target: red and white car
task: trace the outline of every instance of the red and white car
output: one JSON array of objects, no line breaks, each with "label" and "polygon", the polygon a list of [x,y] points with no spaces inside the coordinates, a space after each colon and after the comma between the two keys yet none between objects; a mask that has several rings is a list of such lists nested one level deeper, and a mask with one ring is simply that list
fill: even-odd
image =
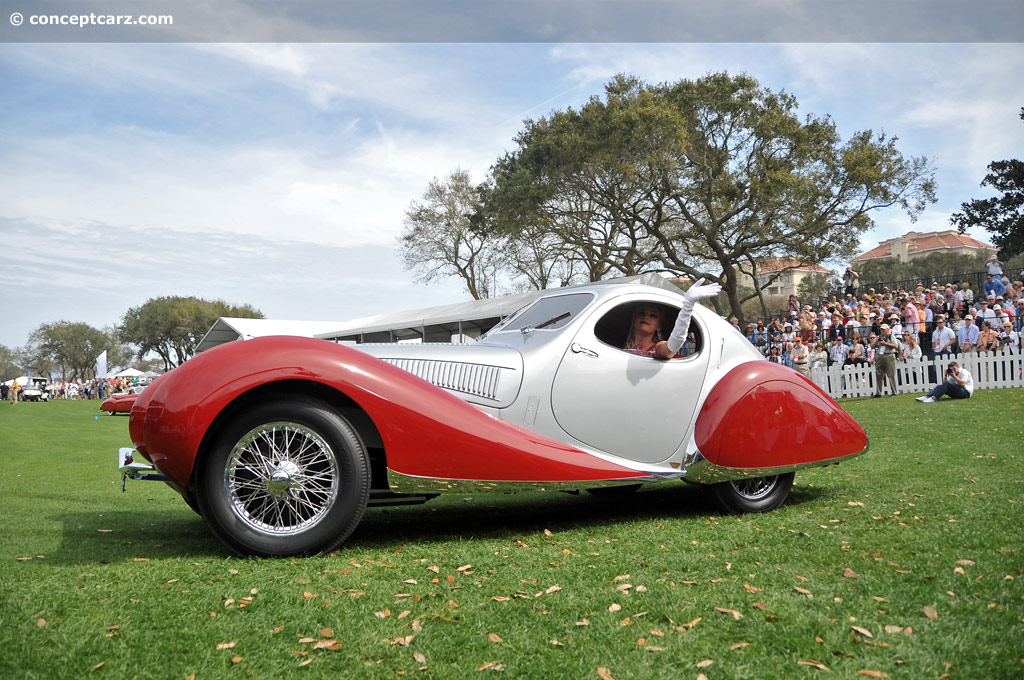
[{"label": "red and white car", "polygon": [[205,351],[156,380],[132,405],[129,429],[134,447],[119,452],[123,477],[166,480],[201,514],[213,533],[235,553],[272,556],[329,552],[354,531],[368,505],[420,502],[441,493],[548,489],[587,489],[680,481],[705,486],[723,507],[733,512],[762,512],[776,508],[785,500],[797,469],[834,464],[867,450],[866,432],[822,390],[793,370],[768,362],[726,321],[700,305],[693,313],[688,344],[678,359],[660,360],[622,350],[634,310],[644,303],[658,306],[669,326],[684,299],[681,294],[655,287],[621,283],[551,291],[503,321],[474,344],[398,344],[345,346],[325,340],[280,336],[233,342]]}]

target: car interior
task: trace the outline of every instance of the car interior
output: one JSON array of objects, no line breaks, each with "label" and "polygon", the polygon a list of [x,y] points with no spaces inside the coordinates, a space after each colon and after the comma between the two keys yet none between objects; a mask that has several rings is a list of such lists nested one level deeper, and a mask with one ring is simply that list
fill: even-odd
[{"label": "car interior", "polygon": [[[674,325],[679,309],[670,305],[643,301],[625,303],[617,306],[604,315],[597,323],[595,327],[595,335],[602,342],[623,351],[635,310],[642,304],[651,304],[657,307],[662,313],[662,324],[663,334],[666,339]],[[687,341],[680,350],[678,356],[685,357],[699,353],[702,347],[703,342],[699,324],[691,321]]]}]

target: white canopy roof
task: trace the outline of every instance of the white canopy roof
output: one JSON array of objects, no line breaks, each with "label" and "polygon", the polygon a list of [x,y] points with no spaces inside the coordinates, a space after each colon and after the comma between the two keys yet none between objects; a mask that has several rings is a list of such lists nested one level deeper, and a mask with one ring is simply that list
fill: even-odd
[{"label": "white canopy roof", "polygon": [[288,335],[306,337],[311,337],[338,327],[346,322],[330,321],[303,321],[221,317],[213,325],[196,347],[196,354],[221,344],[237,340],[243,340],[272,335]]},{"label": "white canopy roof", "polygon": [[114,378],[123,377],[137,377],[143,375],[143,372],[137,369],[131,368],[127,368],[108,377]]},{"label": "white canopy roof", "polygon": [[[495,298],[469,301],[352,320],[347,322],[299,321],[261,319],[246,319],[223,317],[219,318],[196,347],[196,354],[226,342],[272,335],[288,335],[320,338],[344,342],[391,342],[417,339],[427,342],[450,342],[454,335],[477,337],[505,317],[537,298],[552,291],[548,289]],[[659,274],[649,273],[636,276],[596,282],[601,285],[639,283],[679,291],[677,287]]]}]

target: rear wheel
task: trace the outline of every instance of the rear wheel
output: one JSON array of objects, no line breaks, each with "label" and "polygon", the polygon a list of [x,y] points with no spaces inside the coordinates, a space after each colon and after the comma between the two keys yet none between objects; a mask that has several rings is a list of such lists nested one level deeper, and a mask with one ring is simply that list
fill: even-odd
[{"label": "rear wheel", "polygon": [[783,504],[793,484],[795,473],[789,472],[784,474],[722,482],[709,487],[711,493],[722,508],[731,513],[759,513],[774,510]]},{"label": "rear wheel", "polygon": [[229,548],[240,555],[283,556],[329,552],[341,544],[354,530],[366,508],[370,487],[370,468],[365,448],[349,421],[322,402],[310,398],[297,397],[262,403],[243,412],[223,428],[197,470],[196,499],[199,510],[212,532]]}]

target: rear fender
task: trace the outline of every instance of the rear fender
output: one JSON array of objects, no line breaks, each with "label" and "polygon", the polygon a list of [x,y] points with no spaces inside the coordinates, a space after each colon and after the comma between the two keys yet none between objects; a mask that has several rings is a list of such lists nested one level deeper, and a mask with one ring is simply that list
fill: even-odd
[{"label": "rear fender", "polygon": [[767,361],[754,361],[735,367],[715,385],[705,402],[697,419],[694,435],[695,442],[702,456],[716,466],[734,469],[752,468],[791,469],[817,464],[826,464],[861,453],[867,448],[868,442],[864,429],[818,386],[792,369]]}]

